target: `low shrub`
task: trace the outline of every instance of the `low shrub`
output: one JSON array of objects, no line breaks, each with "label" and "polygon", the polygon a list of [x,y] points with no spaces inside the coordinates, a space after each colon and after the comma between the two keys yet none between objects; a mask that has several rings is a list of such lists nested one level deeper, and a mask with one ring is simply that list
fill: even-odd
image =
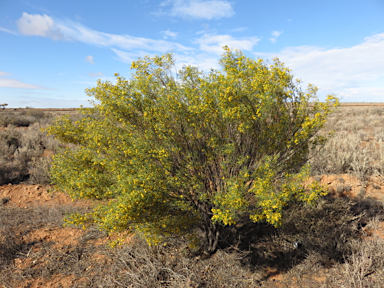
[{"label": "low shrub", "polygon": [[15,130],[15,129],[10,128],[10,129],[3,131],[1,131],[0,136],[0,142],[4,148],[4,149],[0,150],[0,156],[4,156],[7,157],[13,154],[16,150],[18,148],[21,146],[21,134],[20,132]]},{"label": "low shrub", "polygon": [[[34,123],[27,129],[21,129],[11,125],[4,130],[0,131],[0,185],[11,183],[16,184],[27,180],[31,184],[50,184],[50,178],[48,173],[51,161],[51,155],[55,153],[59,148],[59,142],[52,137],[45,134],[40,130],[47,124]],[[44,154],[47,149],[48,153]],[[47,157],[40,158],[44,155]]]},{"label": "low shrub", "polygon": [[49,123],[52,119],[52,115],[41,110],[32,108],[26,108],[19,112],[15,112],[1,111],[0,116],[0,126],[5,127],[12,125],[18,127],[27,127],[34,123]]},{"label": "low shrub", "polygon": [[51,157],[38,157],[38,158],[31,159],[33,160],[29,163],[29,182],[33,184],[50,184],[50,177],[48,172],[51,166],[52,161]]}]

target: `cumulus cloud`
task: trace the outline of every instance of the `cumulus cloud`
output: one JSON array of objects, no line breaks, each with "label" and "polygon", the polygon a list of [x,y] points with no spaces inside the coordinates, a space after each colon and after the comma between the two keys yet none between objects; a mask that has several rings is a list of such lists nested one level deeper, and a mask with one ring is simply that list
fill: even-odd
[{"label": "cumulus cloud", "polygon": [[283,32],[284,31],[273,31],[272,33],[272,37],[268,39],[273,43],[276,43],[277,39]]},{"label": "cumulus cloud", "polygon": [[174,32],[173,32],[168,29],[169,30],[163,31],[161,31],[161,35],[162,34],[164,39],[172,38],[175,39],[177,37],[178,33]]},{"label": "cumulus cloud", "polygon": [[102,76],[104,74],[100,72],[96,73],[89,73],[89,76],[92,77]]},{"label": "cumulus cloud", "polygon": [[230,35],[223,35],[205,34],[195,41],[200,46],[200,50],[208,52],[212,52],[218,54],[224,53],[222,47],[226,45],[232,48],[238,49],[246,51],[252,51],[253,47],[261,40],[257,37],[247,37],[235,38]]},{"label": "cumulus cloud", "polygon": [[225,17],[232,17],[235,13],[232,7],[232,3],[222,0],[213,0],[209,1],[197,0],[166,0],[161,3],[160,6],[165,7],[171,6],[169,11],[164,12],[162,9],[158,14],[164,14],[176,17],[188,18],[205,19],[209,20],[213,19],[217,19]]},{"label": "cumulus cloud", "polygon": [[93,56],[91,56],[89,55],[85,57],[84,61],[85,61],[93,65],[94,64],[94,60]]},{"label": "cumulus cloud", "polygon": [[267,58],[272,58],[276,56],[288,66],[293,72],[296,77],[302,79],[304,83],[312,83],[319,87],[324,93],[336,93],[344,98],[359,101],[363,101],[367,97],[371,99],[384,100],[384,80],[384,32],[365,38],[363,42],[357,45],[351,47],[326,49],[321,47],[309,46],[287,47],[277,53],[255,53],[255,55]]},{"label": "cumulus cloud", "polygon": [[22,17],[17,20],[17,24],[18,30],[22,35],[37,36],[47,37],[55,40],[62,40],[64,37],[60,29],[52,18],[45,14],[44,15],[34,14],[34,15],[23,12]]}]

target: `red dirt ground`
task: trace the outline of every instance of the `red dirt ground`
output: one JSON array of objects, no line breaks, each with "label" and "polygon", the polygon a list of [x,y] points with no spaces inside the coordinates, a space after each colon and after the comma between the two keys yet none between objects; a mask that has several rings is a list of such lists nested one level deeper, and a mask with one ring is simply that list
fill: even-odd
[{"label": "red dirt ground", "polygon": [[[12,184],[0,186],[0,199],[7,199],[6,207],[12,207],[25,208],[41,206],[44,207],[56,207],[64,205],[70,205],[74,207],[92,207],[92,201],[88,200],[73,200],[66,194],[61,192],[51,191],[51,186],[35,185],[29,185],[23,184],[13,185]],[[23,243],[29,243],[33,242],[38,243],[55,243],[50,247],[54,249],[64,250],[68,247],[76,247],[79,241],[86,231],[82,229],[71,227],[50,226],[33,230],[22,236]],[[59,287],[64,288],[77,286],[80,284],[78,278],[75,285],[73,276],[56,275],[48,280],[42,277],[27,281],[16,287],[27,288],[45,287],[50,288]],[[34,260],[30,258],[14,258],[14,264],[16,268],[23,270],[31,266],[44,264],[48,259]],[[94,246],[103,245],[107,244],[117,237],[111,236],[89,241],[88,243]],[[105,255],[94,255],[94,258],[104,261]],[[37,245],[30,251],[35,252],[41,249],[41,245]],[[127,244],[131,241],[132,236],[128,236],[124,242]]]},{"label": "red dirt ground", "polygon": [[[73,201],[67,194],[59,192],[50,192],[50,186],[19,184],[21,185],[6,185],[0,186],[0,199],[8,198],[10,200],[5,205],[12,207],[28,208],[34,206],[52,206],[69,205],[84,207],[91,207],[92,201],[80,200]],[[364,188],[364,197],[369,197],[380,200],[384,200],[384,182],[383,177],[372,177],[369,182],[369,185],[364,185],[357,179],[350,175],[345,174],[341,175],[325,175],[321,177],[321,184],[328,186],[335,197],[360,197]],[[75,246],[85,231],[79,228],[67,227],[44,227],[31,231],[23,236],[23,242],[28,243],[33,241],[42,242],[54,242],[53,247],[59,249],[70,246]],[[38,278],[31,281],[30,279],[18,287],[27,287],[31,288],[40,287],[45,287],[49,288],[58,287],[74,287],[74,277],[70,276],[57,275],[48,279]],[[269,280],[264,287],[288,287],[285,275],[273,270],[265,271]],[[16,258],[13,263],[17,268],[22,270],[31,265],[35,265],[35,260],[28,258]],[[311,281],[319,282],[319,286],[324,285],[326,280],[326,271],[319,271],[318,275],[313,275]],[[372,232],[381,238],[384,238],[384,224],[382,221],[377,230]],[[337,193],[337,187],[341,185],[349,185],[352,189],[346,193]],[[92,245],[99,245],[107,243],[109,239],[99,239]],[[291,275],[289,282],[292,283],[292,287],[298,287],[292,281],[293,277]],[[95,255],[95,257],[106,257],[103,255]],[[76,284],[79,284],[77,279]],[[33,249],[40,249],[36,247]]]},{"label": "red dirt ground", "polygon": [[0,198],[9,198],[8,206],[15,207],[19,207],[26,208],[32,206],[50,206],[70,204],[74,205],[87,206],[91,205],[90,201],[83,200],[79,200],[73,201],[67,194],[59,192],[49,192],[50,186],[36,185],[28,185],[24,184],[14,185],[9,184],[9,185],[0,186]]}]

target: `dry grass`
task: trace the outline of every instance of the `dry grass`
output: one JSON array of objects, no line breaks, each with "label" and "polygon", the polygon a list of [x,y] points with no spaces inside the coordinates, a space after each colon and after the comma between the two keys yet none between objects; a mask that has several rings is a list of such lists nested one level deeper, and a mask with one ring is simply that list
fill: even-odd
[{"label": "dry grass", "polygon": [[359,177],[362,182],[366,182],[371,175],[384,175],[384,106],[365,106],[363,107],[340,107],[336,113],[330,116],[327,126],[321,132],[335,131],[334,135],[320,151],[313,155],[310,161],[313,175],[330,174],[339,174],[348,173]]},{"label": "dry grass", "polygon": [[[0,272],[0,283],[5,287],[13,287],[18,283],[29,277],[33,277],[43,272],[40,268],[37,270],[30,267],[24,271],[15,270],[15,259],[38,259],[44,255],[49,254],[52,243],[47,243],[34,241],[30,242],[24,242],[23,237],[34,231],[43,227],[47,228],[61,226],[63,223],[63,216],[68,213],[79,212],[87,212],[83,209],[75,208],[71,205],[51,207],[32,207],[26,208],[8,207],[4,204],[0,208]],[[39,245],[42,247],[37,253],[33,252],[33,248]]]}]

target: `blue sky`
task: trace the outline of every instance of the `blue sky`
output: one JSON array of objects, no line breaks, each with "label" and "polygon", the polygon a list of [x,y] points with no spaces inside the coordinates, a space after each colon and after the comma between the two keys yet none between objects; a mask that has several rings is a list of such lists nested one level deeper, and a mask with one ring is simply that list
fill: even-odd
[{"label": "blue sky", "polygon": [[0,0],[0,103],[8,103],[10,107],[58,108],[88,106],[89,97],[85,95],[84,89],[95,86],[97,79],[114,81],[114,72],[127,78],[131,76],[130,63],[139,57],[158,55],[173,51],[179,68],[183,65],[194,65],[206,71],[210,68],[219,69],[218,60],[222,54],[224,45],[242,50],[248,57],[270,59],[277,57],[292,69],[294,75],[303,81],[303,89],[309,83],[319,86],[319,99],[331,93],[348,102],[384,102],[384,0],[324,0],[320,1],[296,0],[237,0],[172,0],[158,1],[146,0],[124,1],[73,0],[59,1],[35,0]]}]

